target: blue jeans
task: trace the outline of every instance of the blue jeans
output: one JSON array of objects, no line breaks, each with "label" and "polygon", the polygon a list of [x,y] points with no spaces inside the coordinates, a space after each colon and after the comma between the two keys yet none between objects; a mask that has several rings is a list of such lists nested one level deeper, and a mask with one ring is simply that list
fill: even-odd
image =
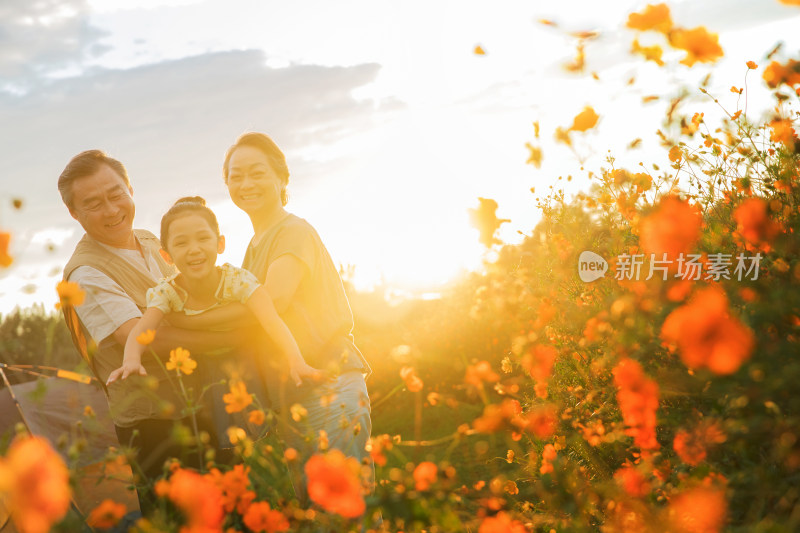
[{"label": "blue jeans", "polygon": [[284,408],[282,418],[286,422],[279,425],[279,433],[287,448],[294,448],[298,453],[298,461],[293,461],[290,466],[294,488],[301,503],[306,505],[308,501],[304,468],[305,462],[315,453],[319,452],[320,430],[325,430],[328,440],[328,449],[338,449],[348,456],[357,459],[367,468],[363,468],[365,481],[371,485],[374,481],[374,469],[370,454],[364,449],[371,434],[370,402],[364,377],[359,370],[342,373],[336,380],[317,387],[301,388],[293,402],[301,405],[308,413],[297,422],[291,418],[291,402]]}]

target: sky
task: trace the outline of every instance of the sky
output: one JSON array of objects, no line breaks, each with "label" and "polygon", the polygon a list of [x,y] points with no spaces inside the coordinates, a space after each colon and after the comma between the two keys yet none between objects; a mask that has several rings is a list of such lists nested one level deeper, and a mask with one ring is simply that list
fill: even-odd
[{"label": "sky", "polygon": [[[484,251],[467,213],[483,197],[497,200],[499,217],[512,220],[499,231],[504,242],[517,242],[533,229],[539,216],[534,201],[552,186],[565,186],[569,194],[589,187],[586,171],[599,168],[609,150],[631,166],[642,160],[666,164],[654,135],[667,101],[682,85],[694,90],[711,68],[691,69],[677,64],[680,53],[664,54],[670,68],[660,69],[628,53],[634,33],[624,27],[628,13],[643,9],[647,2],[629,0],[503,1],[386,1],[372,0],[275,2],[264,0],[0,0],[0,230],[11,232],[12,267],[0,271],[0,314],[39,303],[52,310],[62,269],[83,231],[62,203],[56,188],[57,177],[71,157],[85,149],[100,148],[127,165],[137,207],[136,226],[157,232],[160,217],[179,196],[204,196],[217,214],[229,247],[220,259],[239,265],[252,231],[249,221],[229,200],[219,169],[226,149],[244,131],[267,132],[285,152],[291,173],[289,210],[314,224],[337,264],[353,266],[356,287],[391,287],[400,294],[422,294],[481,266]],[[766,54],[782,41],[782,54],[796,57],[800,47],[800,10],[772,0],[686,0],[669,2],[676,25],[703,26],[718,35],[726,56],[714,66],[709,90],[731,109],[737,104],[728,87],[745,84],[746,60],[756,61],[761,68],[747,77],[749,113],[765,113],[769,106],[760,76]],[[552,140],[555,127],[567,127],[585,105],[592,105],[601,117],[598,127],[577,144],[584,170],[572,152]],[[575,56],[575,31],[596,31],[598,37],[587,42],[585,75],[570,74],[562,67]],[[544,155],[541,169],[527,164],[526,141],[541,145]],[[625,154],[624,148],[637,136],[644,140],[637,151]],[[708,103],[697,98],[686,103],[707,111]],[[542,139],[534,141],[534,121],[541,124]],[[652,104],[642,105],[642,95],[661,96]],[[15,198],[24,201],[21,210],[11,207]]]}]

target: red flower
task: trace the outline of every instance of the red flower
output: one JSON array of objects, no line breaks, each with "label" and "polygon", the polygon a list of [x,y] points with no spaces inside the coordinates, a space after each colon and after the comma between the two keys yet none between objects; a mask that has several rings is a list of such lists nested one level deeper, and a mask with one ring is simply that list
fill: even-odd
[{"label": "red flower", "polygon": [[716,422],[711,421],[702,423],[691,432],[682,429],[677,432],[673,442],[673,447],[678,455],[684,463],[692,466],[696,466],[706,458],[708,446],[724,442],[726,437]]},{"label": "red flower", "polygon": [[615,472],[614,477],[617,481],[629,495],[638,498],[642,497],[649,493],[651,489],[650,485],[647,481],[642,473],[636,468],[630,465],[626,465]]},{"label": "red flower", "polygon": [[643,450],[651,450],[659,447],[655,434],[656,424],[656,412],[658,408],[659,396],[659,388],[655,381],[646,377],[639,362],[629,359],[622,359],[613,370],[615,384],[618,388],[617,397],[618,403],[623,416],[623,421],[626,427],[626,434],[634,437],[634,444]]},{"label": "red flower", "polygon": [[527,531],[519,520],[512,520],[508,513],[501,511],[494,516],[491,516],[484,518],[480,528],[478,529],[478,533],[524,533]]},{"label": "red flower", "polygon": [[66,515],[70,504],[71,490],[69,484],[69,473],[63,460],[44,439],[25,435],[14,440],[4,460],[0,458],[0,494],[7,493],[7,503],[15,526],[22,533],[45,533]]},{"label": "red flower", "polygon": [[499,375],[493,371],[490,364],[486,361],[481,361],[474,365],[468,365],[464,381],[468,384],[472,385],[478,388],[483,388],[483,382],[493,383],[499,381]]},{"label": "red flower", "polygon": [[87,524],[93,528],[102,529],[109,529],[115,526],[126,513],[126,505],[118,503],[110,499],[105,499],[95,508],[91,511],[87,519]]},{"label": "red flower", "polygon": [[305,465],[305,471],[308,481],[308,492],[310,499],[327,511],[338,514],[347,518],[355,518],[365,513],[366,505],[363,496],[363,492],[359,478],[360,467],[357,459],[345,457],[341,451],[335,449],[323,455],[317,454],[312,456]]},{"label": "red flower", "polygon": [[516,520],[512,520],[510,516],[505,512],[501,511],[496,515],[492,517],[488,517],[484,519],[479,528],[478,533],[526,533],[526,529],[522,523]]},{"label": "red flower", "polygon": [[523,427],[527,432],[531,433],[540,438],[545,438],[551,436],[555,431],[558,422],[557,413],[555,407],[551,405],[543,405],[532,409],[527,414],[525,418],[525,424]]},{"label": "red flower", "polygon": [[191,532],[220,531],[224,519],[223,498],[222,493],[212,480],[193,471],[178,468],[170,478],[166,494],[169,499],[183,512],[186,518],[186,528]]},{"label": "red flower", "polygon": [[670,196],[663,199],[655,211],[643,219],[640,226],[640,245],[645,254],[656,254],[657,258],[661,260],[661,254],[666,253],[669,261],[675,263],[680,254],[690,252],[700,237],[700,231],[702,220],[699,210],[694,206],[674,196]]},{"label": "red flower", "polygon": [[529,373],[535,381],[538,388],[536,391],[537,397],[543,398],[547,398],[547,381],[551,376],[554,363],[557,356],[557,350],[552,346],[540,345],[536,344],[523,356],[522,365]]},{"label": "red flower", "polygon": [[669,520],[673,527],[673,531],[681,533],[713,533],[721,530],[726,520],[727,503],[722,490],[708,487],[698,487],[685,491],[672,499],[668,508],[668,514]]},{"label": "red flower", "polygon": [[780,225],[771,219],[767,211],[767,202],[760,198],[749,198],[740,204],[734,212],[733,216],[737,223],[737,232],[749,245],[753,245],[762,249],[767,253],[770,248],[769,243],[780,231]]},{"label": "red flower", "polygon": [[432,484],[437,480],[438,468],[434,463],[427,461],[423,461],[417,465],[413,473],[413,477],[415,481],[415,489],[418,491],[425,491],[429,489],[431,484]]},{"label": "red flower", "polygon": [[265,502],[257,502],[250,505],[243,517],[244,525],[251,530],[256,533],[264,532],[269,533],[275,533],[289,530],[290,524],[284,515],[279,511],[271,509],[269,503]]},{"label": "red flower", "polygon": [[716,374],[724,375],[736,372],[744,361],[750,357],[754,342],[754,336],[752,331],[735,318],[729,315],[727,297],[722,289],[715,285],[698,291],[687,304],[678,308],[668,315],[661,329],[661,336],[664,341],[677,346],[682,360],[686,366],[692,369],[707,367]]},{"label": "red flower", "polygon": [[400,373],[401,378],[404,380],[407,389],[411,392],[417,392],[423,389],[424,384],[422,380],[416,375],[416,371],[413,367],[409,366],[405,366],[401,368]]}]

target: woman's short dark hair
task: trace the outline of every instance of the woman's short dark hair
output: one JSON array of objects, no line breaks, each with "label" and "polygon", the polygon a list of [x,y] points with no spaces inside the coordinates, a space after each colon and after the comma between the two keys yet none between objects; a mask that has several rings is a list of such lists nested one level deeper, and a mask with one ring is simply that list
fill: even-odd
[{"label": "woman's short dark hair", "polygon": [[72,200],[72,185],[75,180],[92,175],[99,171],[102,166],[106,165],[121,177],[128,188],[130,188],[130,181],[126,170],[123,164],[119,161],[110,157],[104,152],[100,150],[95,149],[82,152],[71,159],[64,169],[59,177],[58,184],[58,188],[64,203],[69,209],[73,209]]},{"label": "woman's short dark hair", "polygon": [[218,238],[220,236],[220,232],[217,218],[211,209],[207,207],[205,199],[196,195],[192,197],[183,197],[177,200],[169,210],[162,216],[160,239],[162,248],[166,251],[169,235],[169,225],[176,219],[187,214],[198,214],[204,218]]},{"label": "woman's short dark hair", "polygon": [[283,153],[274,141],[268,135],[258,132],[249,132],[241,135],[231,147],[226,152],[223,165],[223,175],[226,185],[228,180],[230,159],[234,151],[240,147],[245,146],[249,146],[257,149],[264,153],[269,161],[274,171],[281,181],[283,185],[281,193],[281,200],[284,207],[288,202],[288,194],[286,190],[289,179],[289,172],[285,157]]}]

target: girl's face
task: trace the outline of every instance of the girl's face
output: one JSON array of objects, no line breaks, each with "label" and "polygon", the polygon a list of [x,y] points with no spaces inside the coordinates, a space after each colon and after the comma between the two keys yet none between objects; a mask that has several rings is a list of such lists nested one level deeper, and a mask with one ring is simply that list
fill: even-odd
[{"label": "girl's face", "polygon": [[224,251],[224,237],[216,235],[206,219],[201,215],[190,212],[173,220],[169,226],[169,234],[166,251],[171,261],[185,277],[194,280],[201,280],[214,274],[216,265],[217,255]]},{"label": "girl's face", "polygon": [[249,215],[265,211],[270,211],[282,208],[281,195],[283,183],[273,169],[267,156],[259,149],[249,146],[241,146],[234,151],[229,159],[227,187],[231,198],[235,204]]}]

